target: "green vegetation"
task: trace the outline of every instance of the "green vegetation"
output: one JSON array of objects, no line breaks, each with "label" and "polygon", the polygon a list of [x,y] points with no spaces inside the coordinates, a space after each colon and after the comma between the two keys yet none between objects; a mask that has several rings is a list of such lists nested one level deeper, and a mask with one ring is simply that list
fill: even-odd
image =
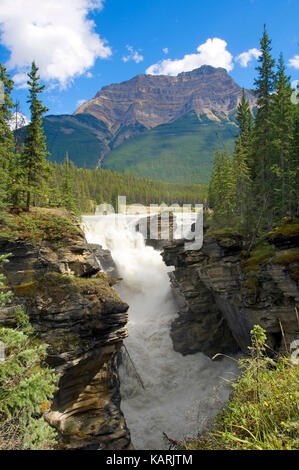
[{"label": "green vegetation", "polygon": [[[209,192],[209,203],[214,209],[214,216],[211,224],[221,229],[228,224],[246,234],[253,231],[252,243],[261,234],[272,229],[274,225],[280,224],[282,218],[296,216],[299,207],[298,176],[299,159],[298,142],[299,104],[293,104],[291,100],[292,89],[289,78],[286,74],[282,55],[280,55],[277,70],[274,69],[275,62],[271,55],[271,43],[265,27],[260,46],[262,53],[259,58],[258,76],[255,81],[258,109],[254,120],[252,116],[244,95],[238,109],[236,119],[240,128],[240,134],[235,143],[235,148],[232,156],[227,150],[215,154],[214,167]],[[293,226],[294,231],[299,229]]]},{"label": "green vegetation", "polygon": [[158,180],[192,184],[198,183],[207,184],[210,178],[213,162],[213,154],[216,149],[226,145],[229,149],[233,148],[234,137],[237,132],[236,126],[232,120],[211,121],[203,115],[199,118],[193,112],[173,122],[161,125],[153,129],[145,131],[138,135],[127,140],[107,154],[103,163],[103,168],[126,173],[132,173],[142,177],[146,177]]},{"label": "green vegetation", "polygon": [[34,209],[30,212],[21,212],[19,215],[11,214],[7,212],[0,212],[0,234],[1,238],[5,238],[11,241],[16,240],[24,240],[36,243],[46,240],[54,242],[59,242],[74,237],[78,234],[78,227],[70,219],[63,211],[44,209]]},{"label": "green vegetation", "polygon": [[42,123],[42,116],[49,109],[42,105],[41,101],[38,99],[38,95],[44,90],[45,86],[39,84],[38,68],[33,61],[31,70],[28,74],[29,79],[27,83],[29,87],[29,95],[28,102],[30,103],[31,119],[27,132],[25,140],[25,144],[20,154],[18,164],[21,174],[21,180],[25,186],[26,198],[26,210],[29,211],[31,203],[32,194],[43,193],[43,187],[49,171],[49,167],[46,161],[46,157],[47,153],[45,137],[43,132]]},{"label": "green vegetation", "polygon": [[264,330],[256,325],[251,332],[252,338],[251,357],[239,361],[240,368],[244,370],[239,380],[233,384],[233,394],[226,407],[217,417],[214,429],[206,431],[193,440],[182,443],[181,448],[185,450],[215,450],[219,449],[226,450],[292,450],[299,449],[299,398],[298,379],[299,365],[294,364],[288,356],[282,356],[276,361],[266,356],[266,338]]},{"label": "green vegetation", "polygon": [[[47,345],[39,342],[33,337],[33,331],[28,318],[20,308],[16,308],[15,314],[18,327],[14,329],[0,326],[0,341],[4,342],[5,354],[5,360],[0,365],[0,450],[17,450],[24,449],[39,450],[53,448],[56,444],[56,432],[45,423],[42,414],[49,408],[51,399],[56,389],[58,377],[45,363]],[[4,277],[0,274],[0,306],[5,306],[13,294],[4,289]],[[8,262],[7,257],[0,256],[0,262]]]},{"label": "green vegetation", "polygon": [[[47,147],[49,154],[47,159],[51,162],[63,163],[66,153],[67,153],[76,166],[80,167],[93,169],[97,166],[100,154],[105,149],[107,144],[112,137],[105,123],[88,114],[79,114],[77,115],[49,115],[43,118],[42,123],[46,140]],[[24,127],[18,130],[18,139],[23,143],[27,133],[28,127]]]}]

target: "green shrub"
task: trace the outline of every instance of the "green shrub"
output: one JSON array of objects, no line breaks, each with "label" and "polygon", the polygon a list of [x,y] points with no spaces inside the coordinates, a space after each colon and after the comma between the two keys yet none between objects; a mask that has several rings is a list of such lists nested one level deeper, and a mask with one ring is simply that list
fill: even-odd
[{"label": "green shrub", "polygon": [[216,418],[215,429],[207,431],[193,440],[182,443],[182,448],[187,450],[196,449],[200,450],[205,449],[211,450],[215,449],[238,450],[288,450],[299,449],[299,396],[298,377],[299,365],[292,363],[289,357],[279,357],[277,362],[266,356],[265,333],[261,327],[255,326],[251,333],[252,337],[251,357],[239,361],[241,368],[245,370],[238,382],[233,385],[234,390],[231,398],[226,407]]}]

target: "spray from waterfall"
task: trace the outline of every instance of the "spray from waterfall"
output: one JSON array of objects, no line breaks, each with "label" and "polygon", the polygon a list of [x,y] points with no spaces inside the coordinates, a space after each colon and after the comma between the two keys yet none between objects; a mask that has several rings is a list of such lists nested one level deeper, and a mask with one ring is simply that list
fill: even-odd
[{"label": "spray from waterfall", "polygon": [[[174,351],[170,335],[171,324],[177,313],[177,307],[171,291],[167,268],[158,252],[151,247],[145,245],[143,236],[134,229],[140,216],[117,215],[83,216],[83,223],[87,239],[91,243],[97,243],[110,250],[123,281],[116,287],[121,298],[129,304],[128,338],[124,342],[143,385],[124,363],[119,368],[122,400],[121,406],[131,433],[133,445],[138,449],[167,449],[170,445],[163,440],[163,432],[176,441],[195,434],[206,424],[207,420],[215,416],[229,396],[230,388],[228,381],[235,377],[236,369],[235,363],[226,358],[219,362],[214,362],[201,353],[185,356]],[[177,223],[187,223],[178,218]],[[190,228],[190,220],[184,229]]]}]

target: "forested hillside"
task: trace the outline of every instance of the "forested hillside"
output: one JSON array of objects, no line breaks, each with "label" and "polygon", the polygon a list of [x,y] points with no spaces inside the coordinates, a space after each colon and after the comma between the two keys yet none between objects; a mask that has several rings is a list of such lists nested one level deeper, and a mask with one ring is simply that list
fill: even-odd
[{"label": "forested hillside", "polygon": [[103,168],[124,172],[131,172],[139,176],[181,183],[197,183],[208,184],[213,164],[213,154],[217,148],[232,150],[235,136],[238,132],[238,128],[234,122],[234,112],[229,120],[219,116],[219,122],[208,119],[204,114],[198,119],[197,114],[193,111],[175,121],[155,127],[127,140],[107,154],[103,161]]}]

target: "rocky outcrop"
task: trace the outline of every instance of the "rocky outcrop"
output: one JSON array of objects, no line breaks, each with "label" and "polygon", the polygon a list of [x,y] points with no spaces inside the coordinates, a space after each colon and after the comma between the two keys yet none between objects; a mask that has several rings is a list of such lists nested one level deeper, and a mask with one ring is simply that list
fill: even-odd
[{"label": "rocky outcrop", "polygon": [[210,355],[216,352],[224,352],[234,348],[236,344],[246,353],[250,342],[250,331],[255,324],[259,324],[266,330],[268,345],[274,351],[284,350],[294,339],[298,339],[299,324],[295,309],[299,303],[298,274],[299,254],[294,234],[290,236],[272,235],[247,259],[244,247],[244,240],[239,236],[229,233],[205,237],[202,249],[198,251],[185,251],[182,240],[164,247],[163,257],[166,264],[175,266],[175,270],[170,275],[175,294],[179,300],[179,316],[172,325],[172,337],[175,349],[185,354],[200,351]]},{"label": "rocky outcrop", "polygon": [[63,244],[47,240],[37,244],[22,240],[10,241],[0,238],[0,253],[11,253],[10,262],[5,265],[5,274],[14,293],[14,304],[0,310],[0,323],[13,328],[15,321],[15,306],[22,304],[28,313],[38,338],[49,344],[47,362],[59,373],[60,377],[57,391],[50,409],[45,414],[45,419],[59,431],[61,447],[69,449],[81,448],[86,449],[131,449],[130,435],[120,408],[120,395],[116,361],[123,340],[127,335],[126,325],[128,305],[121,300],[111,286],[111,278],[99,270],[99,266],[92,251],[87,244],[83,233],[77,226],[77,232],[68,239],[64,239]]},{"label": "rocky outcrop", "polygon": [[[106,124],[110,132],[115,135],[118,145],[125,138],[130,137],[130,127],[133,135],[144,129],[149,129],[177,119],[194,110],[198,117],[204,115],[213,120],[218,121],[222,118],[228,118],[229,114],[235,110],[241,98],[242,90],[227,73],[225,69],[205,65],[190,72],[184,72],[176,76],[157,76],[141,74],[123,83],[106,86],[99,91],[94,98],[81,105],[73,114],[90,114]],[[246,96],[251,106],[255,104],[254,94],[247,90]]]},{"label": "rocky outcrop", "polygon": [[118,273],[117,268],[111,254],[109,250],[105,249],[103,249],[101,245],[97,244],[89,244],[89,248],[91,249],[97,260],[98,260],[103,271],[105,271],[109,276],[114,277],[118,277]]}]

